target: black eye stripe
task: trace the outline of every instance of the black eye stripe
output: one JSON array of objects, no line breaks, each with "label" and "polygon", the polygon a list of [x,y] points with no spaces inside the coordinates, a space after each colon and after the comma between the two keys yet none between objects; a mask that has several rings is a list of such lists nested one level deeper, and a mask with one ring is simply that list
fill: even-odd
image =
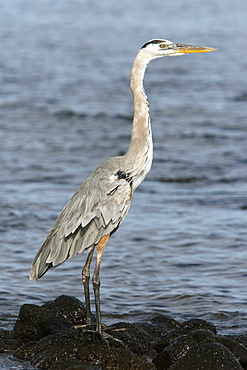
[{"label": "black eye stripe", "polygon": [[165,41],[163,40],[152,40],[144,44],[141,48],[141,49],[144,48],[150,44],[158,44],[162,43],[165,44]]}]

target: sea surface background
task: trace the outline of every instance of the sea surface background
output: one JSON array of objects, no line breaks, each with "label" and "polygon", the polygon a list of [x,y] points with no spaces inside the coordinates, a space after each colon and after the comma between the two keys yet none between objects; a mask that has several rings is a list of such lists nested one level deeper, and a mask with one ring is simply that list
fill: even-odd
[{"label": "sea surface background", "polygon": [[25,303],[41,304],[62,294],[73,295],[82,300],[81,271],[87,254],[77,255],[58,268],[48,272],[36,285],[28,278],[31,262],[56,218],[65,204],[94,168],[108,157],[125,153],[129,144],[133,110],[132,96],[128,86],[132,62],[139,48],[151,38],[166,38],[175,42],[214,47],[218,51],[173,58],[164,58],[151,62],[146,73],[145,86],[150,103],[154,143],[154,162],[148,177],[136,191],[129,215],[119,230],[110,240],[104,252],[101,273],[101,294],[103,321],[110,323],[120,320],[142,320],[159,313],[168,314],[179,320],[197,317],[213,321],[221,332],[234,333],[247,332],[247,97],[246,74],[247,65],[246,40],[246,1],[215,0],[203,1],[137,1],[35,0],[0,0],[0,39],[1,45],[0,68],[0,213],[1,252],[0,263],[0,315],[2,328],[12,329],[21,305]]}]

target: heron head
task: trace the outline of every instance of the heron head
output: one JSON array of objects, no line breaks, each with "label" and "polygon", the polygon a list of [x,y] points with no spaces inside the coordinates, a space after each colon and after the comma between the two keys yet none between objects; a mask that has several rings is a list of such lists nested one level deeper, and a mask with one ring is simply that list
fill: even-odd
[{"label": "heron head", "polygon": [[195,53],[208,52],[216,50],[217,49],[206,47],[196,46],[185,44],[176,44],[169,40],[159,39],[153,39],[155,40],[151,40],[143,45],[141,49],[143,52],[148,53],[150,60],[166,56],[173,56],[182,55],[190,53]]}]

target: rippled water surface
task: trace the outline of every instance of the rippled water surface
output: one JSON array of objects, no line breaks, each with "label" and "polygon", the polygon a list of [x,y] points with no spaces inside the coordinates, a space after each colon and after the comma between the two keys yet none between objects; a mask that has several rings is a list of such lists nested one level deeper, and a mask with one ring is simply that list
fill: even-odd
[{"label": "rippled water surface", "polygon": [[34,256],[61,209],[92,170],[109,156],[124,154],[128,147],[133,109],[129,83],[131,65],[138,48],[151,38],[167,38],[177,42],[216,47],[218,52],[175,58],[165,58],[152,62],[148,68],[145,84],[150,103],[154,138],[154,160],[152,170],[143,184],[137,189],[129,215],[120,229],[110,240],[103,256],[101,276],[101,295],[104,320],[111,322],[119,319],[134,320],[158,313],[168,314],[178,319],[199,317],[211,320],[223,331],[238,332],[247,330],[247,245],[246,241],[247,201],[247,137],[246,102],[247,90],[244,77],[247,65],[244,31],[246,22],[245,0],[234,3],[226,0],[161,2],[135,1],[61,1],[2,0],[0,20],[1,55],[0,64],[1,82],[0,87],[1,223],[0,296],[2,327],[11,329],[22,303],[42,303],[63,294],[73,295],[83,300],[80,275],[86,254],[77,255],[58,268],[48,272],[36,285],[28,279],[29,269]]}]

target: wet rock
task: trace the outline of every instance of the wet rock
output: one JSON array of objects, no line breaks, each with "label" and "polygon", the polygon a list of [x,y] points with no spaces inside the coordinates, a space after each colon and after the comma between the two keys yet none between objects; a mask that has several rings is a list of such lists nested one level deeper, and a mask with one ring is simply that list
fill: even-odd
[{"label": "wet rock", "polygon": [[149,350],[150,344],[153,340],[152,336],[144,330],[137,325],[124,322],[120,322],[109,327],[106,332],[113,336],[113,337],[122,341],[132,352],[137,354],[142,355],[146,354]]},{"label": "wet rock", "polygon": [[[67,321],[75,325],[81,325],[86,324],[86,311],[85,307],[81,301],[75,297],[63,295],[54,300],[55,301],[45,303],[42,307],[47,309],[51,311],[55,316],[58,316]],[[93,323],[95,320],[94,316],[93,317],[93,314],[91,318]]]},{"label": "wet rock", "polygon": [[154,345],[154,349],[158,352],[162,352],[173,340],[180,336],[188,334],[189,332],[201,329],[209,330],[214,334],[218,333],[217,332],[215,327],[213,324],[201,319],[193,319],[186,321],[178,326],[174,329],[168,333],[163,335]]},{"label": "wet rock", "polygon": [[228,336],[217,336],[217,341],[219,341],[221,343],[231,351],[239,361],[241,365],[245,368],[247,368],[247,349],[243,344],[239,343],[235,340],[232,338]]},{"label": "wet rock", "polygon": [[9,331],[2,329],[0,329],[0,353],[6,353],[17,349],[19,345],[18,341],[15,338],[13,333]]},{"label": "wet rock", "polygon": [[23,360],[27,360],[31,361],[33,353],[34,353],[36,346],[38,342],[36,341],[29,341],[29,342],[24,344],[20,347],[14,352],[14,356],[18,358],[19,359]]},{"label": "wet rock", "polygon": [[83,364],[80,360],[76,359],[72,359],[70,358],[65,360],[56,362],[56,363],[49,368],[49,370],[102,370],[102,367],[99,365],[89,365]]},{"label": "wet rock", "polygon": [[[230,369],[242,369],[238,360],[242,360],[241,364],[245,364],[247,351],[245,347],[233,340],[224,336],[217,336],[215,326],[203,320],[194,319],[183,323],[170,332],[164,335],[154,346],[154,347],[159,354],[154,358],[153,362],[158,370],[175,369],[201,369]],[[207,357],[209,358],[214,353],[209,367],[204,367],[203,363],[204,359],[209,364]],[[191,360],[194,355],[193,361]]]},{"label": "wet rock", "polygon": [[162,353],[157,356],[153,361],[156,366],[161,363],[166,364],[161,367],[163,369],[167,369],[175,362],[186,354],[192,347],[205,340],[210,341],[215,341],[215,337],[213,333],[209,330],[203,329],[198,330],[189,332],[188,334],[182,335],[176,338],[164,349]]},{"label": "wet rock", "polygon": [[[182,357],[171,366],[170,365],[169,370],[210,370],[244,370],[241,366],[234,355],[230,352],[228,348],[219,343],[215,342],[202,342],[197,345],[193,347],[188,351],[186,355]],[[164,369],[164,368],[156,366],[158,370]]]},{"label": "wet rock", "polygon": [[[73,329],[64,333],[50,335],[42,339],[32,346],[32,354],[30,358],[32,365],[42,368],[50,368],[55,362],[64,361],[65,359],[72,358],[79,360],[84,364],[100,364],[103,369],[131,369],[135,370],[142,369],[155,369],[155,367],[142,356],[137,356],[128,349],[123,348],[119,343],[113,340],[107,339],[107,341],[102,340],[96,332],[87,332],[81,329],[75,330]],[[15,352],[15,356],[23,358],[23,351],[27,350],[24,345],[22,348]]]},{"label": "wet rock", "polygon": [[141,323],[132,323],[120,322],[105,328],[103,337],[86,327],[75,329],[73,325],[79,325],[85,323],[85,308],[79,300],[73,297],[61,296],[53,302],[48,302],[41,307],[34,305],[22,305],[14,330],[14,336],[8,333],[8,339],[12,344],[12,353],[15,349],[14,355],[22,360],[29,361],[35,367],[54,370],[64,369],[77,370],[126,370],[169,370],[216,370],[220,369],[229,370],[247,369],[247,350],[245,346],[247,339],[243,336],[238,337],[217,335],[215,326],[203,320],[195,319],[180,323],[165,315],[158,315],[149,322]]},{"label": "wet rock", "polygon": [[162,315],[160,314],[151,319],[150,323],[154,326],[157,327],[162,328],[162,330],[166,331],[170,331],[174,329],[180,325],[180,323],[169,316],[167,315]]},{"label": "wet rock", "polygon": [[[135,325],[140,331],[144,332],[150,336],[151,336],[153,342],[157,340],[166,333],[168,331],[158,325],[154,325],[150,323],[146,322],[148,323],[136,323]],[[150,342],[149,345],[150,347]]]},{"label": "wet rock", "polygon": [[237,336],[235,335],[231,335],[231,338],[235,340],[237,342],[241,344],[245,347],[247,347],[247,334],[241,334]]},{"label": "wet rock", "polygon": [[155,366],[144,358],[144,357],[137,356],[130,352],[129,350],[125,349],[109,349],[107,350],[106,350],[101,359],[102,369],[127,370],[125,369],[132,370],[156,370]]},{"label": "wet rock", "polygon": [[73,325],[59,317],[55,315],[49,310],[43,307],[31,304],[24,304],[21,308],[18,318],[14,327],[14,335],[17,340],[22,343],[26,343],[30,341],[36,341],[46,336],[57,332],[61,332],[69,329]]}]

